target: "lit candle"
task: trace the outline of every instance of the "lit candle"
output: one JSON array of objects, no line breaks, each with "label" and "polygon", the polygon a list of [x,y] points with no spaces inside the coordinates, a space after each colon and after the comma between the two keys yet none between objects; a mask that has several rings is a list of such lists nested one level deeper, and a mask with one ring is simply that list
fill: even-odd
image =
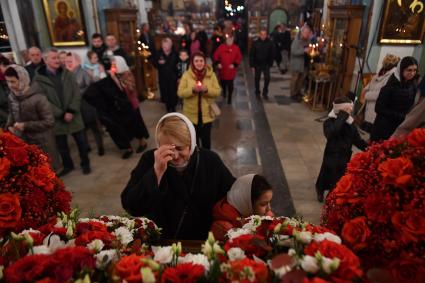
[{"label": "lit candle", "polygon": [[197,81],[197,85],[198,87],[202,87],[202,82],[201,81]]}]

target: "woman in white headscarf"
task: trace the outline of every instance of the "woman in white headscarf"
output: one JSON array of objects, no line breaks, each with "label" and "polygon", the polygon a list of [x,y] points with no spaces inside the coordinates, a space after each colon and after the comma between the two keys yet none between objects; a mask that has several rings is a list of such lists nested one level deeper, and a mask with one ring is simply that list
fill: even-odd
[{"label": "woman in white headscarf", "polygon": [[213,215],[214,221],[211,228],[215,238],[221,241],[225,239],[225,236],[228,230],[242,225],[241,220],[252,215],[268,216],[272,216],[273,214],[271,210],[271,202],[273,195],[272,187],[262,175],[248,174],[238,178],[232,186],[226,197],[218,202],[213,209]]},{"label": "woman in white headscarf", "polygon": [[162,233],[166,239],[181,239],[204,240],[207,236],[212,223],[212,211],[214,204],[225,196],[235,179],[217,154],[209,150],[197,148],[195,130],[193,125],[187,117],[179,113],[169,113],[160,119],[156,128],[156,136],[157,148],[144,153],[136,168],[132,172],[130,180],[121,195],[122,204],[124,209],[133,216],[146,216],[150,218],[163,228]]},{"label": "woman in white headscarf", "polygon": [[143,152],[147,146],[146,138],[150,137],[138,107],[138,102],[131,98],[129,91],[134,90],[134,85],[129,82],[129,80],[125,79],[130,70],[124,59],[120,56],[114,56],[112,67],[108,71],[108,76],[101,80],[90,85],[84,94],[84,99],[90,104],[95,107],[98,112],[99,118],[101,122],[106,128],[114,142],[123,152],[122,158],[127,159],[133,154],[133,150],[130,141],[134,138],[138,139],[139,145],[135,152]]},{"label": "woman in white headscarf", "polygon": [[28,73],[24,67],[17,65],[10,65],[5,72],[5,76],[8,86],[11,91],[9,98],[9,108],[10,110],[6,127],[9,131],[20,137],[30,144],[38,145],[41,149],[49,155],[53,169],[58,171],[61,167],[58,153],[56,149],[56,144],[53,132],[55,120],[50,105],[41,88],[35,81],[30,85],[30,78]]}]

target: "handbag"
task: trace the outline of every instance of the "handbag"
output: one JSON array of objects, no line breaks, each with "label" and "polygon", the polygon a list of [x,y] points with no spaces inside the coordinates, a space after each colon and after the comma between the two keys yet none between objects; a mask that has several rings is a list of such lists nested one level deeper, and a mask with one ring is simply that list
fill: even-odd
[{"label": "handbag", "polygon": [[209,107],[210,116],[214,118],[218,117],[219,115],[220,117],[221,111],[219,107],[216,102],[214,102],[210,104]]}]

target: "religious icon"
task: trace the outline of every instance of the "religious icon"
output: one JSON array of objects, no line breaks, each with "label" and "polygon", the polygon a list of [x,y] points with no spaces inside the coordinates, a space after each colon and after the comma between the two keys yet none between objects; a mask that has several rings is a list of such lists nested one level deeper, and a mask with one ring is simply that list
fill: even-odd
[{"label": "religious icon", "polygon": [[86,29],[84,23],[84,16],[82,12],[81,0],[43,0],[43,6],[51,40],[53,46],[82,46],[87,45]]}]

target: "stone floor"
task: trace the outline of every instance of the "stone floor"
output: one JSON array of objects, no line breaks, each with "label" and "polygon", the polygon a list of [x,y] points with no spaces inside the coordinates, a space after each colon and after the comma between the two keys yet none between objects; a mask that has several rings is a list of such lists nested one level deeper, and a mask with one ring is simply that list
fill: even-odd
[{"label": "stone floor", "polygon": [[[212,134],[212,149],[219,153],[225,163],[236,177],[249,173],[263,173],[276,189],[272,205],[275,212],[280,215],[301,215],[305,220],[315,223],[320,223],[321,206],[316,200],[314,185],[320,168],[325,141],[322,132],[322,123],[315,121],[327,113],[313,112],[304,104],[291,102],[289,98],[289,75],[282,75],[272,68],[272,78],[269,90],[270,99],[266,101],[259,101],[254,98],[252,75],[246,65],[241,67],[235,82],[236,89],[232,105],[228,105],[219,99],[222,115],[215,121]],[[137,153],[127,160],[121,160],[119,151],[105,133],[106,156],[97,156],[94,144],[90,155],[93,172],[89,175],[83,175],[80,170],[76,170],[63,178],[67,187],[73,194],[73,206],[79,208],[85,216],[104,214],[123,214],[120,201],[120,193],[128,181],[131,171],[136,165],[141,155]],[[156,100],[142,102],[141,109],[145,122],[152,136],[148,141],[149,148],[155,148],[154,130],[157,121],[165,112],[165,107]],[[72,144],[74,161],[78,162],[75,148]]]}]

